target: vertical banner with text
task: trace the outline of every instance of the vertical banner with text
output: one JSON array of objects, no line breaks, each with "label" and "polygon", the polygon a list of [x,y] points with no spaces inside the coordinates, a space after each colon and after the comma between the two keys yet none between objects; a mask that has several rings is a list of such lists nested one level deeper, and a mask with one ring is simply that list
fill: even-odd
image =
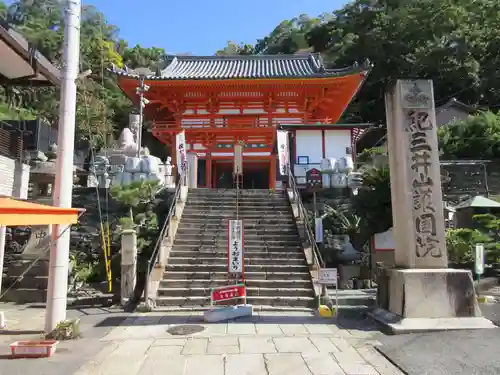
[{"label": "vertical banner with text", "polygon": [[238,175],[242,175],[243,173],[243,145],[241,144],[236,144],[234,147],[234,160],[233,173],[235,176]]},{"label": "vertical banner with text", "polygon": [[176,153],[178,172],[181,176],[181,179],[185,180],[187,172],[187,157],[186,148],[185,131],[182,131],[176,135]]},{"label": "vertical banner with text", "polygon": [[288,131],[277,130],[277,141],[279,161],[279,165],[280,175],[284,176],[288,175],[289,165],[289,158],[288,135]]},{"label": "vertical banner with text", "polygon": [[243,224],[242,220],[229,220],[228,223],[228,272],[232,274],[236,274],[238,273],[243,274],[244,270],[243,243],[244,239],[243,232]]}]

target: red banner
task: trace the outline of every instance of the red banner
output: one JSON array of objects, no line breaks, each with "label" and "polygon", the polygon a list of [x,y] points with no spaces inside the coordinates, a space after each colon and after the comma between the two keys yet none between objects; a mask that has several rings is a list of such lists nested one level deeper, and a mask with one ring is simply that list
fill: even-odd
[{"label": "red banner", "polygon": [[244,284],[235,285],[224,287],[213,289],[211,292],[211,298],[213,302],[218,302],[238,298],[242,298],[246,296],[246,289]]}]

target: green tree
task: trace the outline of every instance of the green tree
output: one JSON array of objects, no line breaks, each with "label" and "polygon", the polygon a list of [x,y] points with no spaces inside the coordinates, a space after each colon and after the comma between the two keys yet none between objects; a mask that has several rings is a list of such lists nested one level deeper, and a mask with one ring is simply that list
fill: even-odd
[{"label": "green tree", "polygon": [[471,116],[464,120],[455,122],[448,125],[438,128],[439,146],[442,153],[442,158],[447,159],[489,159],[500,158],[500,115],[492,112],[481,112],[474,116]]},{"label": "green tree", "polygon": [[247,44],[243,43],[237,44],[236,43],[232,41],[228,41],[227,45],[223,49],[216,51],[216,55],[220,56],[243,55],[250,55],[254,54],[255,50],[254,46]]},{"label": "green tree", "polygon": [[500,28],[500,2],[493,0],[416,0],[412,1],[392,0],[388,1],[354,0],[337,11],[314,18],[303,16],[280,23],[268,36],[257,42],[256,52],[269,54],[292,53],[309,48],[324,55],[326,62],[332,66],[341,67],[368,59],[375,65],[364,86],[345,115],[345,119],[360,121],[383,122],[385,117],[384,92],[388,83],[395,78],[416,77],[434,79],[435,96],[439,104],[454,96],[466,103],[497,107],[500,100],[500,76],[497,72],[500,65],[500,57],[497,52],[500,41],[500,34],[490,32]]},{"label": "green tree", "polygon": [[359,190],[357,195],[352,198],[352,209],[354,214],[361,218],[360,223],[360,231],[366,240],[370,238],[373,234],[387,231],[393,225],[392,220],[392,214],[391,195],[389,167],[372,167],[366,169],[363,173],[363,185]]},{"label": "green tree", "polygon": [[163,68],[162,63],[166,56],[166,54],[163,48],[158,48],[154,47],[148,48],[144,48],[139,45],[137,45],[132,48],[124,47],[122,52],[123,60],[124,65],[131,69],[135,69],[141,67],[149,68],[153,70],[159,68]]}]

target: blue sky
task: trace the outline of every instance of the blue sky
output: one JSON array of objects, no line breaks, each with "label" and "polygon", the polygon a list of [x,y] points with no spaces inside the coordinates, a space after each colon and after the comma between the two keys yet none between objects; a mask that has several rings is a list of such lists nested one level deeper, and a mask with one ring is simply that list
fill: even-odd
[{"label": "blue sky", "polygon": [[144,47],[158,46],[163,48],[169,53],[191,53],[195,55],[211,55],[224,46],[228,40],[253,44],[257,39],[265,36],[283,20],[290,19],[303,13],[314,16],[340,8],[347,0],[90,0],[83,3],[95,5],[104,14],[109,22],[119,27],[121,37],[129,42],[131,46],[138,44]]}]

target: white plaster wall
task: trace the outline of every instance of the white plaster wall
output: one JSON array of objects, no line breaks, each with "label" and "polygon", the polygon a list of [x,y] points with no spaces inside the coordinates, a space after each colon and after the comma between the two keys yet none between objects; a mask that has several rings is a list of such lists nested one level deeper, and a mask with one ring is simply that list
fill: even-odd
[{"label": "white plaster wall", "polygon": [[28,194],[28,188],[30,172],[30,166],[19,162],[13,159],[4,156],[0,156],[0,195],[11,196],[17,198],[26,199]]},{"label": "white plaster wall", "polygon": [[296,159],[295,161],[297,164],[299,156],[309,156],[309,164],[320,164],[323,158],[322,145],[322,130],[297,130],[295,135],[296,139],[295,141],[296,149]]},{"label": "white plaster wall", "polygon": [[342,129],[338,130],[325,130],[325,157],[329,157],[334,158],[337,160],[342,157],[346,156],[346,148],[351,146],[351,133],[350,129]]}]

